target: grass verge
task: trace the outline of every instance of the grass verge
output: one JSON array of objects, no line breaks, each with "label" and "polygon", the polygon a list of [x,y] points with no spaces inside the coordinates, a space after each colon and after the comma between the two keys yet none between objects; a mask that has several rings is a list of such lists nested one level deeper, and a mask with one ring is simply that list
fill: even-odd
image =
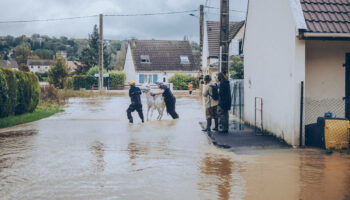
[{"label": "grass verge", "polygon": [[0,118],[0,128],[4,128],[35,121],[48,117],[49,117],[59,112],[63,111],[60,104],[59,104],[40,103],[42,104],[39,104],[35,111],[31,113],[26,113],[21,115],[5,117],[6,118]]}]

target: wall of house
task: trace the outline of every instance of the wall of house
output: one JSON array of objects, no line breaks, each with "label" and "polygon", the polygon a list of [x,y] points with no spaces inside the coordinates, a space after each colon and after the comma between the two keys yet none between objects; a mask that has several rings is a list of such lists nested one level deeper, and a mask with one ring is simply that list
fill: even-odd
[{"label": "wall of house", "polygon": [[48,73],[48,72],[50,68],[50,66],[48,65],[30,65],[29,68],[30,72],[35,73]]},{"label": "wall of house", "polygon": [[128,81],[134,80],[136,83],[138,80],[138,76],[137,76],[133,60],[132,56],[131,51],[130,45],[129,44],[127,51],[126,58],[124,66],[124,71],[126,75],[126,79],[125,84],[127,84],[130,82]]},{"label": "wall of house", "polygon": [[[198,76],[198,72],[193,72],[189,71],[189,72],[184,71],[174,72],[169,72],[151,71],[152,72],[148,71],[141,72],[143,71],[137,71],[136,74],[137,77],[135,79],[136,83],[140,85],[146,83],[145,79],[144,78],[144,83],[141,83],[140,80],[139,75],[142,74],[148,77],[147,80],[147,82],[153,83],[154,82],[153,77],[153,75],[157,74],[158,81],[157,79],[156,82],[164,82],[164,79],[167,84],[169,79],[169,78],[175,75],[176,74],[185,74],[193,77],[197,77]],[[151,77],[151,80],[148,78]]]},{"label": "wall of house", "polygon": [[244,30],[245,26],[243,26],[236,35],[231,41],[229,47],[229,56],[235,55],[239,55],[239,42],[243,39],[244,35]]},{"label": "wall of house", "polygon": [[305,86],[306,108],[306,123],[312,123],[316,122],[317,117],[322,116],[326,112],[335,112],[338,117],[344,117],[345,109],[345,105],[342,99],[345,95],[345,69],[343,65],[345,62],[345,54],[350,52],[350,41],[318,41],[315,40],[306,42],[306,75]]},{"label": "wall of house", "polygon": [[[265,130],[283,139],[288,143],[292,145],[299,145],[299,135],[300,97],[300,89],[301,81],[305,80],[305,42],[298,40],[295,22],[291,10],[290,1],[272,0],[250,0],[249,7],[249,13],[247,17],[246,32],[244,47],[245,61],[245,89],[244,100],[245,106],[244,111],[245,121],[253,125],[255,121],[255,97],[261,97],[263,100],[263,125]],[[260,117],[256,117],[258,124],[260,124]],[[260,116],[260,111],[256,112]]]}]

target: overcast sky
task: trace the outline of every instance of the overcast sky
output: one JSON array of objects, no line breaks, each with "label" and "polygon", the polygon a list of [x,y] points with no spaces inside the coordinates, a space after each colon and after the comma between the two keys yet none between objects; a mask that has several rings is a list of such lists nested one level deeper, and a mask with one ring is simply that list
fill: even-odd
[{"label": "overcast sky", "polygon": [[[198,9],[200,4],[206,4],[213,7],[220,8],[220,0],[0,0],[0,21],[43,19],[59,18],[83,16],[96,15],[100,13],[107,14],[126,14],[149,13],[175,11],[180,11]],[[184,35],[188,36],[190,40],[197,41],[199,32],[199,18],[191,16],[187,13],[184,14],[134,17],[105,17],[104,22],[104,35],[105,39],[115,39],[119,40],[128,39],[132,37],[139,39],[183,39]],[[64,36],[75,38],[87,38],[89,33],[92,31],[93,25],[98,23],[98,17],[90,18],[50,22],[17,23],[5,24],[0,24],[0,36],[11,35],[17,36],[25,34],[30,36],[34,33],[38,33],[42,35],[57,36],[55,37]],[[246,0],[230,0],[230,9],[241,10],[246,10]],[[213,20],[219,20],[219,10],[215,9],[205,9],[206,13],[206,19]],[[237,21],[244,20],[245,14],[237,12],[230,12],[230,21]],[[194,13],[197,17],[200,12]]]}]

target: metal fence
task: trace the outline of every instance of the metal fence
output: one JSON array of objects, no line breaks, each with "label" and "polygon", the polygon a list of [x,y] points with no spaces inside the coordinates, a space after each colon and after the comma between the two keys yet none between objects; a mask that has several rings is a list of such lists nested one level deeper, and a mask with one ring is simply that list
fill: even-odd
[{"label": "metal fence", "polygon": [[337,118],[345,118],[345,101],[341,98],[331,98],[319,100],[309,99],[311,98],[305,98],[305,125],[316,123],[318,117],[323,117],[326,112],[330,112],[335,113]]},{"label": "metal fence", "polygon": [[230,81],[232,100],[232,111],[234,116],[241,120],[244,120],[244,80],[240,80],[232,80]]}]

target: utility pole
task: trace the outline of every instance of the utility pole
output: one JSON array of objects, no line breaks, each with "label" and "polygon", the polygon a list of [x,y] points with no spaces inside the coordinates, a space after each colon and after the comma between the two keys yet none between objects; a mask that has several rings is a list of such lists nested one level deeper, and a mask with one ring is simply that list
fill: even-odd
[{"label": "utility pole", "polygon": [[99,38],[99,90],[102,90],[103,88],[103,14],[100,14],[99,17],[99,31],[100,29]]},{"label": "utility pole", "polygon": [[220,7],[220,42],[221,54],[220,56],[221,72],[226,73],[230,72],[229,71],[228,69],[229,45],[229,0],[221,0]]},{"label": "utility pole", "polygon": [[204,6],[202,5],[200,5],[200,66],[202,69],[203,57],[202,59],[203,53],[203,48],[204,32]]}]

